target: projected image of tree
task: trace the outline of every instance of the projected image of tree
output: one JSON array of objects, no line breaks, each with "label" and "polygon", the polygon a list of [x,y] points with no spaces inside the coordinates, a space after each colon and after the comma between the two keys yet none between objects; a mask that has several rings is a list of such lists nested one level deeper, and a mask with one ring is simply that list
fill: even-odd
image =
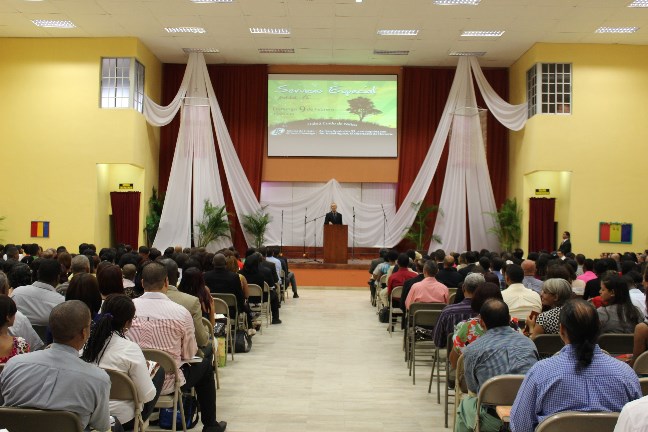
[{"label": "projected image of tree", "polygon": [[365,117],[369,115],[378,114],[383,112],[377,109],[376,110],[374,103],[370,99],[363,97],[358,97],[353,99],[348,100],[349,108],[346,109],[351,113],[359,116],[359,121],[362,122]]}]

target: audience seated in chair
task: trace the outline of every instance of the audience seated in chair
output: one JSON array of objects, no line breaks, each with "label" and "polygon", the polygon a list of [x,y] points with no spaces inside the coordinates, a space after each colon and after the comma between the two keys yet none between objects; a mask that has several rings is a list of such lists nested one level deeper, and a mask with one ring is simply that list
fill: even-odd
[{"label": "audience seated in chair", "polygon": [[16,356],[8,361],[0,377],[1,403],[6,406],[67,411],[77,413],[83,426],[102,431],[110,430],[109,402],[110,380],[105,371],[80,359],[79,354],[90,334],[91,318],[89,309],[82,301],[71,300],[53,307],[49,319],[49,325],[55,342],[48,349]]},{"label": "audience seated in chair", "polygon": [[[142,419],[146,421],[155,407],[155,403],[160,393],[164,379],[164,371],[160,368],[152,379],[147,364],[141,349],[137,344],[125,338],[126,333],[132,325],[132,321],[135,316],[135,306],[132,300],[124,294],[110,294],[102,305],[101,314],[93,327],[81,358],[104,369],[116,370],[127,374],[133,382],[137,390],[139,399],[144,405],[142,409]],[[132,430],[134,426],[135,409],[131,401],[109,401],[111,415],[117,417],[125,430]]]},{"label": "audience seated in chair", "polygon": [[90,273],[90,265],[88,257],[84,255],[76,255],[71,259],[71,263],[70,270],[72,273],[66,281],[61,283],[56,287],[56,291],[64,297],[69,286],[69,282],[75,275],[83,273]]},{"label": "audience seated in chair", "polygon": [[597,343],[601,325],[597,312],[592,305],[582,300],[570,300],[562,308],[560,315],[560,335],[566,346],[556,355],[539,362],[529,370],[521,387],[511,411],[511,431],[516,432],[533,432],[540,422],[555,413],[566,411],[606,411],[619,412],[626,403],[642,396],[637,375],[629,366],[602,352]]},{"label": "audience seated in chair", "polygon": [[449,305],[443,309],[436,326],[434,330],[434,341],[436,346],[440,348],[446,348],[447,337],[454,332],[455,326],[459,323],[470,319],[476,316],[478,312],[474,311],[471,306],[473,294],[480,285],[484,283],[484,276],[478,273],[474,273],[467,276],[464,281],[461,288],[464,294],[464,300],[457,304]]},{"label": "audience seated in chair", "polygon": [[538,315],[531,314],[526,320],[526,324],[529,329],[531,338],[541,334],[558,334],[559,328],[559,319],[560,311],[565,302],[569,300],[572,295],[572,291],[568,281],[564,279],[552,278],[547,280],[542,284],[541,295],[541,299],[543,307],[548,309]]},{"label": "audience seated in chair", "polygon": [[[271,279],[270,272],[261,265],[262,257],[258,252],[253,252],[247,256],[243,268],[239,273],[245,277],[248,283],[257,285],[263,289],[265,282],[270,286]],[[281,324],[282,322],[279,318],[279,300],[275,291],[271,289],[269,300],[264,296],[263,301],[270,301],[270,305],[272,314],[272,324]],[[261,303],[261,299],[250,298],[250,303]]]},{"label": "audience seated in chair", "polygon": [[[16,311],[13,325],[9,327],[8,334],[15,337],[20,337],[24,339],[29,346],[31,351],[34,351],[40,349],[44,346],[43,342],[38,334],[34,330],[31,324],[25,315],[23,315],[20,311]],[[0,271],[0,294],[9,295],[10,287],[7,276],[4,272]]]},{"label": "audience seated in chair", "polygon": [[[397,259],[398,269],[392,272],[388,279],[387,287],[382,289],[380,292],[380,297],[383,303],[384,304],[388,305],[392,290],[398,286],[402,286],[408,280],[417,276],[417,273],[409,269],[409,258],[407,254],[401,253]],[[394,299],[400,302],[400,298]]]},{"label": "audience seated in chair", "polygon": [[540,297],[538,293],[525,287],[522,283],[524,277],[524,273],[521,267],[515,264],[508,264],[505,269],[505,280],[508,287],[501,292],[505,303],[507,303],[511,316],[518,319],[527,319],[531,312],[541,313],[542,305]]},{"label": "audience seated in chair", "polygon": [[30,350],[29,345],[23,337],[16,337],[9,334],[9,330],[14,324],[17,311],[16,303],[11,298],[4,294],[0,294],[0,364],[4,364],[11,358],[17,355],[26,353]]},{"label": "audience seated in chair", "polygon": [[641,311],[633,305],[630,297],[628,285],[625,279],[614,272],[607,272],[602,279],[600,291],[601,299],[605,306],[600,307],[597,311],[601,324],[601,333],[632,333],[637,325],[645,319]]},{"label": "audience seated in chair", "polygon": [[[472,394],[477,395],[482,384],[492,377],[505,374],[524,374],[537,362],[538,354],[533,343],[530,339],[510,328],[510,317],[508,306],[503,301],[492,299],[485,302],[480,311],[480,320],[482,327],[486,329],[485,333],[475,341],[467,346],[464,352],[465,377],[468,389]],[[490,431],[497,432],[502,424],[492,408],[482,408],[480,413],[476,412],[477,397],[469,395],[461,401],[457,414],[455,430],[459,432],[473,431],[478,415],[480,416],[480,431]]]},{"label": "audience seated in chair", "polygon": [[439,270],[436,276],[436,279],[448,287],[459,288],[463,282],[465,277],[460,273],[457,270],[454,266],[455,260],[451,255],[446,255],[441,264],[437,265],[442,266]]},{"label": "audience seated in chair", "polygon": [[408,309],[411,304],[416,302],[433,303],[448,303],[449,297],[449,290],[445,285],[437,281],[435,276],[438,271],[438,265],[432,260],[428,260],[424,266],[423,271],[425,278],[420,282],[414,284],[411,289],[405,301],[405,304]]},{"label": "audience seated in chair", "polygon": [[[141,348],[150,348],[165,351],[173,357],[179,370],[186,381],[182,390],[188,390],[193,387],[196,391],[201,412],[201,417],[204,425],[203,432],[224,431],[226,422],[216,422],[216,398],[214,372],[212,368],[212,352],[200,362],[189,364],[185,363],[193,358],[198,348],[195,337],[193,319],[188,310],[170,300],[166,294],[169,284],[166,267],[159,262],[152,262],[145,265],[142,271],[142,283],[145,293],[134,301],[137,313],[127,337],[138,344]],[[173,376],[167,373],[161,394],[166,394],[174,390]]]},{"label": "audience seated in chair", "polygon": [[[204,278],[209,293],[233,294],[236,298],[238,311],[245,311],[245,298],[241,283],[241,279],[239,275],[228,270],[227,265],[227,260],[223,254],[217,253],[213,259],[213,270],[205,273]],[[230,307],[230,316],[235,317],[235,310]],[[211,300],[211,295],[208,295]]]},{"label": "audience seated in chair", "polygon": [[15,288],[12,297],[20,311],[28,318],[32,325],[47,326],[51,310],[57,305],[63,303],[65,300],[63,296],[56,292],[55,287],[58,283],[61,267],[57,260],[50,259],[39,259],[40,264],[38,270],[38,280],[31,285],[23,286]]}]

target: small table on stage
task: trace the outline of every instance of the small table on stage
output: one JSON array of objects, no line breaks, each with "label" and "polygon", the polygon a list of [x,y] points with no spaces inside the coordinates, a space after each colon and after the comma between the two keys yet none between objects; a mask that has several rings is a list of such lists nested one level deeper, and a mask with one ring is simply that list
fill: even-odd
[{"label": "small table on stage", "polygon": [[339,263],[346,264],[348,261],[348,225],[334,225],[328,224],[324,226],[324,238],[323,242],[324,256],[324,263]]}]

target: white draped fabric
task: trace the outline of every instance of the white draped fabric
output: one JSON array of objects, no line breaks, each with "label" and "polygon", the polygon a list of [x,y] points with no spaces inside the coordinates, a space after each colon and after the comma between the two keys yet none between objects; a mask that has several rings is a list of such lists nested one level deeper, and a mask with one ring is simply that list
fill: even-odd
[{"label": "white draped fabric", "polygon": [[[190,219],[191,198],[193,195],[193,226],[202,219],[204,206],[206,199],[214,206],[224,206],[222,186],[220,180],[210,119],[210,105],[207,96],[206,80],[211,88],[203,55],[192,54],[179,91],[171,105],[167,107],[160,107],[146,98],[145,115],[149,122],[156,125],[168,124],[181,107],[181,123],[167,191],[159,228],[153,246],[161,250],[172,245],[190,246]],[[230,239],[223,237],[211,243],[206,247],[210,251],[215,251],[232,244]]]},{"label": "white draped fabric", "polygon": [[[221,205],[223,201],[207,107],[211,108],[211,116],[219,145],[219,151],[238,218],[262,210],[271,214],[273,219],[268,228],[265,240],[267,244],[322,246],[323,218],[331,202],[336,202],[349,228],[349,245],[368,247],[392,247],[401,241],[416,216],[416,209],[411,205],[424,199],[436,170],[449,132],[452,126],[449,160],[440,203],[443,215],[438,214],[434,232],[442,238],[440,243],[431,242],[430,250],[442,247],[447,250],[463,251],[467,246],[466,223],[470,226],[471,247],[497,249],[497,240],[489,231],[495,221],[487,213],[496,210],[488,171],[471,73],[471,65],[489,108],[499,120],[509,128],[522,128],[526,119],[526,105],[513,106],[500,99],[484,79],[476,59],[461,58],[440,123],[418,175],[398,211],[395,206],[393,189],[377,186],[372,199],[363,198],[356,186],[341,184],[333,178],[325,184],[317,184],[304,188],[292,187],[289,196],[281,193],[264,195],[262,203],[257,199],[248,181],[234,148],[208,76],[203,54],[191,54],[184,79],[178,94],[170,106],[162,107],[145,98],[145,115],[152,125],[168,124],[184,101],[180,130],[161,222],[154,246],[161,249],[171,245],[189,246],[189,192],[191,188],[191,165],[193,161],[194,215],[201,215],[204,198],[209,198],[212,203]],[[245,233],[248,245],[253,244],[253,238]]]}]

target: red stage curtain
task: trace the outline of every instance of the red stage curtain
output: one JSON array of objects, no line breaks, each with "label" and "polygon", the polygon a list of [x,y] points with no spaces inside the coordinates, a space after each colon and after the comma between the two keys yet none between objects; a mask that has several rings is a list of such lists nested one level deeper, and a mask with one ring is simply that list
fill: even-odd
[{"label": "red stage curtain", "polygon": [[555,230],[554,226],[555,198],[530,198],[529,223],[529,244],[528,248],[529,252],[536,252],[542,250],[553,251],[555,248]]},{"label": "red stage curtain", "polygon": [[135,250],[138,246],[139,226],[140,196],[141,192],[111,192],[110,194],[113,218],[114,231],[114,235],[116,243],[121,243],[131,245]]},{"label": "red stage curtain", "polygon": [[[455,73],[455,68],[443,69],[412,67],[403,67],[401,139],[399,159],[399,180],[397,192],[397,206],[410,204],[403,202],[417,175],[434,136],[446,103]],[[508,130],[503,126],[489,113],[487,127],[487,161],[497,207],[506,199],[506,187],[508,179]],[[428,205],[439,203],[447,164],[448,148],[446,144],[424,203]],[[508,100],[508,71],[504,69],[484,69],[483,71],[490,84],[501,97]],[[432,234],[436,214],[430,217],[428,237]],[[477,102],[480,107],[485,107],[485,103],[477,90]],[[414,247],[405,241],[400,243],[399,248]]]},{"label": "red stage curtain", "polygon": [[[263,65],[208,65],[208,70],[221,111],[243,168],[254,192],[259,197],[260,191],[267,118],[267,66]],[[172,123],[162,128],[160,142],[159,187],[161,191],[166,191],[179,128],[179,115]],[[186,68],[184,64],[164,64],[163,69],[163,81],[162,104],[167,105],[176,95]],[[239,251],[245,251],[246,245],[241,228],[236,218],[233,204],[228,187],[223,188],[226,206],[232,215],[231,219],[234,245]],[[218,158],[222,185],[227,185],[227,183],[219,154]]]}]

